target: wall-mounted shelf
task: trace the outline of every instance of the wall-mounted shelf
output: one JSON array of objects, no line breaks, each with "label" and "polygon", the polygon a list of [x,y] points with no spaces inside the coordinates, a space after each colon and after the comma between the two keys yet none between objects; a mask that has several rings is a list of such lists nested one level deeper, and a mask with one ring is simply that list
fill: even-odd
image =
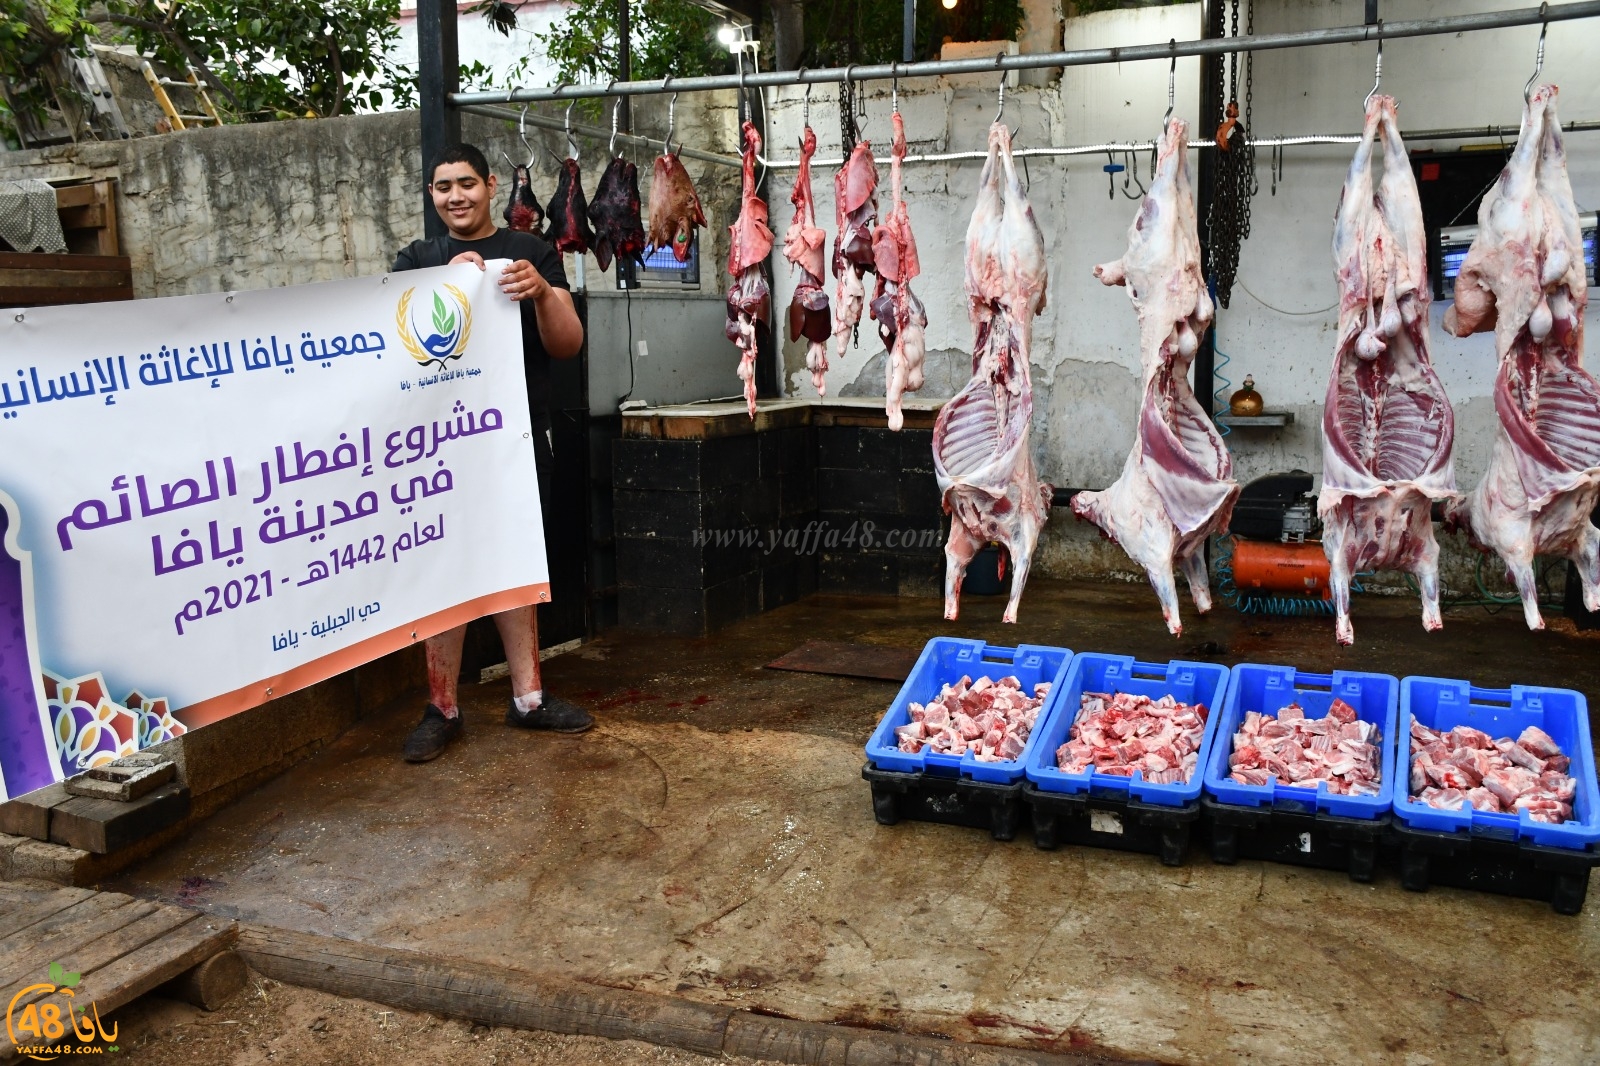
[{"label": "wall-mounted shelf", "polygon": [[1294,423],[1294,414],[1290,412],[1265,412],[1260,415],[1252,416],[1238,416],[1224,413],[1215,416],[1215,420],[1218,425],[1234,428],[1280,428]]}]

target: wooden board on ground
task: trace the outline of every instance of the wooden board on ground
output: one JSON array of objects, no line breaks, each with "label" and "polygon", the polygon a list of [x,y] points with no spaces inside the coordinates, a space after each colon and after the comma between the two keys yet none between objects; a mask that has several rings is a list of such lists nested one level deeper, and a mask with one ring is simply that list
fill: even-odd
[{"label": "wooden board on ground", "polygon": [[812,641],[766,664],[767,668],[800,672],[883,680],[902,683],[913,669],[921,650],[846,642]]},{"label": "wooden board on ground", "polygon": [[186,785],[168,784],[130,802],[74,796],[50,811],[50,841],[61,845],[80,849],[96,854],[111,854],[182,820],[190,811],[190,794]]},{"label": "wooden board on ground", "polygon": [[[58,963],[64,971],[81,975],[73,995],[77,1005],[93,1003],[102,1017],[223,951],[237,939],[236,923],[176,906],[135,899],[122,894],[63,888],[25,901],[20,893],[0,892],[0,907],[8,911],[0,927],[9,930],[0,942],[0,998],[18,1010],[50,994],[50,963]],[[9,1035],[0,1030],[0,1060],[15,1051]]]}]

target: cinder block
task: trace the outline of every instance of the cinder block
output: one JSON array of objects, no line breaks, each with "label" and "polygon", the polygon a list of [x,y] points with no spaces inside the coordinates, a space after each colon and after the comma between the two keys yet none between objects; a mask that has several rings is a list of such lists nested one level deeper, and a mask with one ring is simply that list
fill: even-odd
[{"label": "cinder block", "polygon": [[70,886],[88,882],[92,857],[87,851],[34,840],[26,840],[10,853],[11,879],[38,879]]}]

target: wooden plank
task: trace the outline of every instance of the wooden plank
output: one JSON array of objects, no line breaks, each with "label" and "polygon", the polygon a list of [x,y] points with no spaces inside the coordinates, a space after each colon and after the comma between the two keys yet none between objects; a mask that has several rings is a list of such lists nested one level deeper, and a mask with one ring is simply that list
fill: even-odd
[{"label": "wooden plank", "polygon": [[103,228],[106,224],[106,210],[103,204],[90,203],[84,205],[61,209],[58,213],[63,230]]},{"label": "wooden plank", "polygon": [[186,786],[174,783],[163,786],[140,798],[127,802],[74,796],[51,811],[50,838],[52,842],[98,854],[112,854],[181,820],[190,811],[190,793]]},{"label": "wooden plank", "polygon": [[0,268],[0,288],[40,289],[47,288],[99,288],[116,287],[132,281],[128,271],[97,269],[32,269]]},{"label": "wooden plank", "polygon": [[[230,921],[225,922],[203,915],[194,915],[187,922],[164,936],[149,942],[85,976],[75,989],[75,1002],[83,1004],[93,1001],[102,1017],[179,975],[232,944],[237,935],[237,927]],[[14,1049],[6,1035],[0,1032],[0,1060]]]},{"label": "wooden plank", "polygon": [[78,888],[62,888],[33,903],[25,903],[8,911],[0,911],[8,936],[28,929],[53,915],[96,894],[91,890]]},{"label": "wooden plank", "polygon": [[0,941],[0,973],[8,982],[43,974],[51,961],[58,961],[61,954],[115,931],[153,911],[156,905],[116,893],[98,893]]},{"label": "wooden plank", "polygon": [[58,211],[93,204],[100,201],[103,196],[102,187],[103,183],[93,182],[77,185],[56,187],[55,194]]},{"label": "wooden plank", "polygon": [[671,998],[547,978],[499,966],[434,957],[411,951],[374,947],[337,939],[277,929],[247,927],[241,934],[239,951],[256,971],[277,980],[408,1009],[430,1011],[491,1024],[618,1039],[635,1039],[719,1056],[729,1009]]},{"label": "wooden plank", "polygon": [[59,288],[36,289],[30,288],[0,288],[0,307],[13,307],[22,308],[133,300],[134,295],[130,279],[126,286],[91,289]]},{"label": "wooden plank", "polygon": [[108,179],[99,184],[103,199],[104,223],[99,233],[98,251],[101,256],[117,256],[120,252],[116,190],[116,183],[114,179]]},{"label": "wooden plank", "polygon": [[[59,961],[65,970],[82,974],[93,973],[133,951],[175,931],[196,918],[196,912],[175,906],[153,905],[150,912],[112,933],[63,952],[61,956],[51,961]],[[11,980],[10,984],[0,988],[0,1002],[10,1003],[19,992],[39,979],[37,975],[6,973],[0,980]],[[42,992],[16,1000],[18,1007],[42,998],[46,994]]]},{"label": "wooden plank", "polygon": [[84,255],[65,253],[22,253],[14,252],[0,252],[0,268],[36,269],[95,270],[131,271],[130,257],[117,255]]},{"label": "wooden plank", "polygon": [[50,810],[71,798],[61,783],[56,783],[0,803],[0,833],[43,841],[49,841]]},{"label": "wooden plank", "polygon": [[811,641],[767,664],[766,668],[808,673],[882,680],[902,683],[910,673],[921,653],[921,649],[895,647],[849,642]]}]

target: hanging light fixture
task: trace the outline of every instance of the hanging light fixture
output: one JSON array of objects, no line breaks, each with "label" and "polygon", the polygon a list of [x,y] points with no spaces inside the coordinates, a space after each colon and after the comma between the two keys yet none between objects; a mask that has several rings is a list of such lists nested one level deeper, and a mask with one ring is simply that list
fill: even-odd
[{"label": "hanging light fixture", "polygon": [[943,8],[947,10],[953,10],[957,7],[958,0],[941,0]]}]

